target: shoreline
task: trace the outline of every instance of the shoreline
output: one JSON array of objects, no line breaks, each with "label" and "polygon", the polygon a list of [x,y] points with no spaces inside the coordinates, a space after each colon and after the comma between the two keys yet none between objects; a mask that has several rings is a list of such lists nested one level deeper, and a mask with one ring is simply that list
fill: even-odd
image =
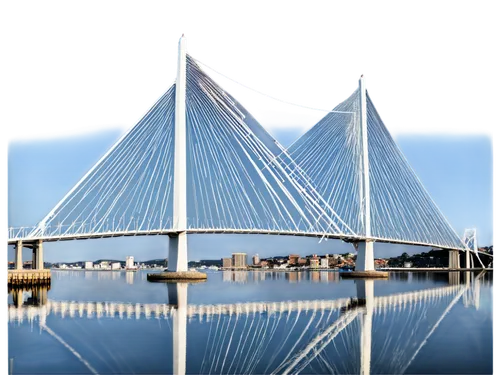
[{"label": "shoreline", "polygon": [[163,268],[153,268],[131,269],[130,270],[124,269],[93,269],[65,268],[47,268],[53,271],[88,271],[95,272],[93,271],[100,272],[135,272],[143,270],[151,270],[155,271],[158,270],[162,270],[166,267],[161,267]]}]

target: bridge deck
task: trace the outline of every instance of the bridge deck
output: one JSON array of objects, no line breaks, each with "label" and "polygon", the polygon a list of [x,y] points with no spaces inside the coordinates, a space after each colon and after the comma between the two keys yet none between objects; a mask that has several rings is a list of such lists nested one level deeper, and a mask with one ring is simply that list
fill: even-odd
[{"label": "bridge deck", "polygon": [[[20,240],[27,243],[39,240],[46,242],[107,238],[120,237],[154,236],[163,235],[177,235],[180,231],[169,229],[163,229],[161,230],[135,231],[121,231],[113,232],[91,233],[72,234],[50,235],[46,236],[42,235],[29,237],[17,237],[8,239],[8,244],[13,245]],[[339,239],[348,242],[353,242],[366,240],[367,238],[360,236],[333,234],[335,233],[313,232],[287,231],[277,230],[242,229],[224,228],[226,229],[187,229],[185,232],[189,234],[250,234],[273,235],[305,237],[332,239]],[[430,247],[434,247],[446,250],[453,250],[464,251],[464,248],[454,247],[446,247],[435,244],[422,243],[393,239],[372,237],[368,238],[377,242]],[[493,255],[486,253],[480,253],[490,256]]]}]

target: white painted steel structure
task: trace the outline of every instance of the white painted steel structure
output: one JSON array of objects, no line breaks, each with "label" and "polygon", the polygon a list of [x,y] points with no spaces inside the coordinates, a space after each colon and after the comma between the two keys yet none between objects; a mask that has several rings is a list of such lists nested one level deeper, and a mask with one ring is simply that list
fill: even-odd
[{"label": "white painted steel structure", "polygon": [[444,249],[464,250],[466,246],[453,230],[430,198],[386,129],[367,93],[363,76],[359,82],[359,88],[288,149],[281,146],[230,94],[225,91],[202,70],[197,61],[186,53],[186,41],[183,36],[179,42],[177,82],[169,89],[134,127],[129,130],[34,228],[9,228],[8,243],[41,241],[55,241],[125,236],[170,235],[169,270],[187,270],[187,235],[199,233],[227,233],[291,235],[339,239],[358,244],[363,269],[373,269],[373,241],[428,246]]},{"label": "white painted steel structure", "polygon": [[[466,263],[465,268],[474,268],[473,254],[475,254],[482,267],[485,268],[485,266],[479,256],[477,241],[477,237],[476,228],[466,229],[464,233],[463,241],[466,247]],[[481,254],[487,254],[493,257],[493,256],[487,253],[481,252]]]}]

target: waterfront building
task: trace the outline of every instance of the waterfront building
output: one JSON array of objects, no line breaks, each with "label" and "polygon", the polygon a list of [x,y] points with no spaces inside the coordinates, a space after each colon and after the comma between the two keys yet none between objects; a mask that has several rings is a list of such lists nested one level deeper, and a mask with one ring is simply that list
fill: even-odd
[{"label": "waterfront building", "polygon": [[328,254],[325,258],[321,258],[320,263],[320,268],[329,268],[329,259]]},{"label": "waterfront building", "polygon": [[237,268],[243,268],[247,267],[247,254],[245,253],[233,253],[232,256],[232,267]]},{"label": "waterfront building", "polygon": [[101,269],[108,269],[109,267],[109,262],[107,261],[101,261],[100,266]]},{"label": "waterfront building", "polygon": [[289,264],[292,265],[298,265],[298,263],[300,256],[295,254],[290,254],[288,258],[289,258]]},{"label": "waterfront building", "polygon": [[315,258],[311,258],[310,261],[310,267],[313,268],[319,268],[319,259]]},{"label": "waterfront building", "polygon": [[134,268],[134,257],[132,256],[127,256],[126,259],[126,263],[125,267],[126,269],[130,269]]},{"label": "waterfront building", "polygon": [[222,268],[231,268],[232,266],[232,258],[222,258]]},{"label": "waterfront building", "polygon": [[297,264],[299,266],[305,266],[307,263],[307,259],[303,258],[299,258]]},{"label": "waterfront building", "polygon": [[111,268],[112,270],[121,269],[121,264],[118,262],[113,263],[111,264]]},{"label": "waterfront building", "polygon": [[253,261],[252,263],[254,266],[259,265],[260,261],[260,258],[258,254],[255,254],[253,257]]},{"label": "waterfront building", "polygon": [[86,261],[84,267],[86,269],[91,269],[95,268],[93,266],[93,262],[91,261]]}]

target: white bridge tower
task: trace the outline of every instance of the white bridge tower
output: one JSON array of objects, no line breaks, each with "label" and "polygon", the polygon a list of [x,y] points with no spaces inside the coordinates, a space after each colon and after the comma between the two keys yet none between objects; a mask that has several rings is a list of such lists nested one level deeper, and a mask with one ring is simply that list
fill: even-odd
[{"label": "white bridge tower", "polygon": [[484,269],[485,266],[479,257],[478,251],[477,238],[476,227],[471,229],[466,229],[464,233],[463,241],[466,247],[466,269],[474,268],[474,263],[473,256],[474,253]]}]

